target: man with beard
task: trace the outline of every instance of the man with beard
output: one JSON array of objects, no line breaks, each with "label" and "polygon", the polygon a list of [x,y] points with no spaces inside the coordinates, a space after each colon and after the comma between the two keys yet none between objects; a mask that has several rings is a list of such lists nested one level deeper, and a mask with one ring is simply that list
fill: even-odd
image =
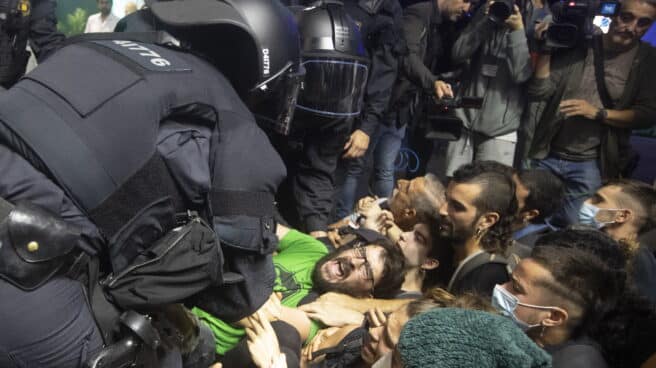
[{"label": "man with beard", "polygon": [[[629,139],[632,129],[648,129],[656,122],[656,75],[653,67],[656,63],[656,49],[641,40],[656,19],[656,1],[628,0],[622,2],[621,11],[612,21],[608,33],[593,36],[592,47],[583,43],[572,49],[558,50],[541,55],[537,61],[535,74],[528,86],[528,97],[547,102],[535,128],[534,136],[541,138],[533,140],[529,153],[531,166],[550,170],[564,181],[565,188],[565,204],[554,217],[554,224],[561,226],[579,223],[578,212],[583,202],[600,188],[603,180],[625,176],[631,159]],[[594,58],[603,58],[596,69]]]},{"label": "man with beard", "polygon": [[503,256],[512,241],[511,225],[517,210],[517,201],[515,195],[515,186],[511,176],[498,170],[491,170],[488,163],[484,161],[465,165],[456,170],[446,192],[446,202],[440,209],[441,224],[440,229],[441,235],[450,240],[454,251],[454,263],[457,267],[448,285],[448,290],[456,295],[468,291],[490,295],[495,285],[508,281],[508,262]]},{"label": "man with beard", "polygon": [[[278,224],[276,234],[280,240],[273,260],[276,272],[274,292],[282,294],[280,319],[296,328],[302,339],[311,339],[320,327],[318,323],[311,321],[303,312],[293,308],[312,299],[312,290],[320,293],[332,291],[358,297],[390,298],[397,294],[404,280],[405,261],[401,250],[383,239],[365,244],[361,243],[343,247],[331,254],[324,244],[310,236]],[[215,336],[217,352],[222,356],[236,346],[245,334],[243,328],[225,322],[199,309],[195,309],[195,313],[209,325]]]}]

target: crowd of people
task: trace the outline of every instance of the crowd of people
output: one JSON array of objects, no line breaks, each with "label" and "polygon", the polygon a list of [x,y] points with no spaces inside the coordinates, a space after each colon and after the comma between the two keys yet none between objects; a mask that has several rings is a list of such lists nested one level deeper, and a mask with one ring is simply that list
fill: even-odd
[{"label": "crowd of people", "polygon": [[[18,12],[13,27],[0,29],[9,57],[0,64],[0,147],[0,337],[0,367],[144,367],[260,367],[444,367],[656,367],[656,184],[629,179],[636,157],[628,143],[632,130],[653,127],[656,122],[656,50],[640,40],[656,20],[655,0],[608,1],[601,4],[611,21],[607,34],[591,25],[599,3],[580,2],[437,0],[315,1],[241,0],[152,0],[120,20],[111,14],[112,0],[97,0],[99,13],[89,17],[85,34],[66,41],[56,30],[53,0],[34,0],[33,10]],[[399,172],[395,166],[402,146],[410,147],[421,162],[413,172]],[[29,41],[40,65],[25,76],[22,52]],[[437,169],[425,165],[434,152],[443,152]],[[566,13],[574,5],[585,6],[585,12]]]}]

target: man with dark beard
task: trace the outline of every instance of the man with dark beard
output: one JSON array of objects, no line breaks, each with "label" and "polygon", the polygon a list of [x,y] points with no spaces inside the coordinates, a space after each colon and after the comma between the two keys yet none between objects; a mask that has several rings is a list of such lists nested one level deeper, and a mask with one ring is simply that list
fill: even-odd
[{"label": "man with dark beard", "polygon": [[[279,241],[277,251],[273,258],[276,274],[274,292],[281,294],[282,311],[279,319],[296,328],[302,339],[309,341],[316,333],[320,327],[318,323],[310,320],[303,312],[292,308],[312,300],[311,295],[313,290],[320,293],[332,291],[358,297],[391,298],[398,293],[404,280],[405,259],[401,250],[385,239],[376,241],[345,246],[331,254],[323,243],[310,236],[278,224],[276,231]],[[213,329],[218,354],[223,355],[236,346],[245,334],[239,324],[229,324],[196,308],[195,312]]]},{"label": "man with dark beard", "polygon": [[511,175],[500,170],[496,170],[486,160],[465,165],[456,170],[446,192],[446,203],[440,208],[441,226],[441,235],[450,240],[454,251],[454,263],[457,267],[448,285],[448,290],[455,294],[471,291],[490,296],[495,285],[508,281],[508,261],[503,257],[512,241],[511,225],[517,210],[517,201],[515,195],[515,186]]}]

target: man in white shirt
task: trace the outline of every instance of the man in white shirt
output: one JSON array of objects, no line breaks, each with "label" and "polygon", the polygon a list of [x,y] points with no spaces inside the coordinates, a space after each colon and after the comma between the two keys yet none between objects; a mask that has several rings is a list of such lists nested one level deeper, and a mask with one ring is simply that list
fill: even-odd
[{"label": "man in white shirt", "polygon": [[84,33],[105,32],[113,32],[116,25],[119,20],[120,19],[111,13],[112,4],[112,0],[97,0],[97,4],[100,12],[89,16],[86,25]]}]

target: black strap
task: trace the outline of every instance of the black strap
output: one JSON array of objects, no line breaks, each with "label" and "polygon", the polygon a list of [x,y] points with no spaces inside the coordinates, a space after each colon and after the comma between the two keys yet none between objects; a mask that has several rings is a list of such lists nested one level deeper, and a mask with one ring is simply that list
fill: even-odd
[{"label": "black strap", "polygon": [[98,206],[90,211],[89,216],[102,231],[104,235],[110,238],[117,233],[127,222],[152,203],[166,197],[171,198],[175,211],[181,211],[185,209],[184,197],[180,192],[165,163],[159,154],[155,153],[145,165],[116,190]]},{"label": "black strap", "polygon": [[230,190],[213,190],[210,195],[213,214],[216,216],[237,216],[241,215],[255,217],[273,217],[274,213],[275,198],[271,193],[267,192],[244,191]]},{"label": "black strap", "polygon": [[[38,156],[48,170],[51,177],[66,190],[68,197],[75,201],[79,208],[86,209],[91,204],[101,203],[105,195],[114,191],[115,187],[114,181],[106,171],[94,152],[57,113],[50,109],[46,103],[19,88],[15,88],[0,95],[0,102],[4,108],[0,112],[0,121],[10,129],[25,142],[28,147],[39,147]],[[47,117],[47,127],[43,124]],[[69,180],[59,180],[65,177]],[[4,102],[3,98],[10,102]]]},{"label": "black strap", "polygon": [[502,256],[496,254],[492,254],[487,252],[482,252],[477,255],[464,264],[462,268],[460,269],[452,283],[450,283],[451,287],[456,284],[471,272],[484,264],[493,263],[501,264],[507,267],[509,263],[507,259]]},{"label": "black strap", "polygon": [[598,92],[602,103],[604,107],[608,109],[613,108],[614,105],[611,98],[606,86],[605,77],[604,65],[603,50],[603,43],[601,35],[596,35],[593,39],[593,52],[595,75],[596,83]]},{"label": "black strap", "polygon": [[100,331],[104,342],[107,345],[113,342],[115,329],[119,320],[120,314],[119,310],[108,301],[99,282],[99,262],[98,258],[92,257],[88,263],[88,283],[87,285],[88,299],[93,316]]}]

